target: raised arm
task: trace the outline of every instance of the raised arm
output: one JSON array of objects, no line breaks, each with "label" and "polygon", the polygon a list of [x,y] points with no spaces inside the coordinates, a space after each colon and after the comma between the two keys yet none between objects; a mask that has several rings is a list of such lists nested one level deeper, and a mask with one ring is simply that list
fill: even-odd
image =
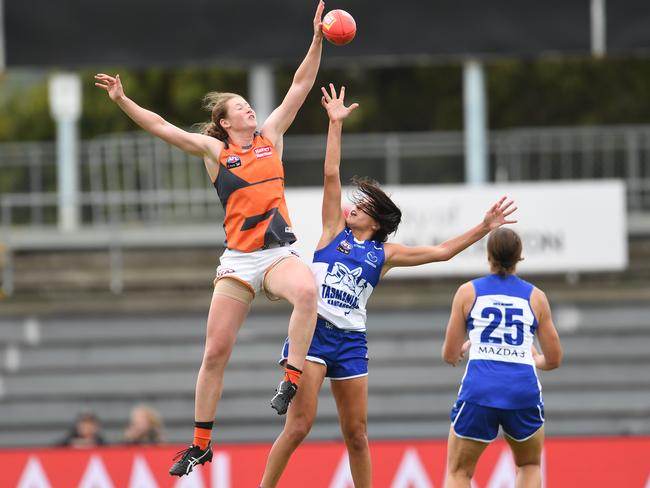
[{"label": "raised arm", "polygon": [[338,97],[334,85],[330,83],[330,93],[324,87],[320,88],[323,94],[321,103],[327,112],[329,119],[329,125],[324,168],[324,187],[322,207],[322,234],[317,247],[319,249],[329,244],[332,240],[345,226],[345,221],[341,207],[341,191],[340,170],[342,128],[344,119],[359,106],[356,102],[347,107],[344,105],[345,87],[341,87]]},{"label": "raised arm", "polygon": [[152,134],[190,154],[198,156],[207,156],[216,161],[221,150],[222,143],[216,139],[205,135],[192,133],[183,130],[164,120],[161,116],[138,105],[126,96],[123,89],[119,74],[114,77],[104,74],[95,75],[96,81],[95,85],[107,91],[110,98],[136,123],[145,130]]},{"label": "raised arm", "polygon": [[290,126],[313,86],[319,69],[322,49],[322,16],[325,3],[321,0],[318,4],[313,21],[314,35],[309,49],[306,56],[298,68],[294,76],[293,81],[282,103],[272,112],[264,123],[262,129],[262,134],[273,142],[277,147],[281,142],[281,138]]},{"label": "raised arm", "polygon": [[451,312],[442,349],[442,357],[444,361],[455,367],[463,358],[470,345],[469,341],[465,341],[466,335],[466,318],[470,305],[474,302],[475,294],[474,288],[471,282],[467,282],[459,287],[453,300]]},{"label": "raised arm", "polygon": [[435,246],[407,246],[388,242],[385,246],[386,258],[383,273],[392,267],[407,266],[414,266],[441,261],[447,261],[488,234],[492,230],[506,224],[516,223],[518,221],[506,218],[518,209],[512,206],[514,201],[506,201],[505,195],[489,209],[482,222],[464,233]]},{"label": "raised arm", "polygon": [[530,299],[532,307],[538,322],[537,335],[542,351],[541,355],[534,346],[532,352],[536,367],[542,370],[551,370],[559,367],[562,359],[562,350],[558,333],[553,322],[551,312],[550,305],[546,296],[540,289],[534,288]]}]

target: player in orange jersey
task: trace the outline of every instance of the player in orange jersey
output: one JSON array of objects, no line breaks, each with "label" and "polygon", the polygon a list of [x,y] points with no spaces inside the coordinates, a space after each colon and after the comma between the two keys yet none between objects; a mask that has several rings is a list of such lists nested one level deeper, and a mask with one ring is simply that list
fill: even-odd
[{"label": "player in orange jersey", "polygon": [[222,389],[224,370],[230,356],[238,331],[248,312],[255,293],[264,290],[269,297],[286,299],[294,306],[288,329],[291,345],[284,378],[271,402],[272,407],[283,415],[297,390],[300,376],[316,322],[316,288],[310,268],[300,260],[291,245],[295,240],[284,197],[284,176],[282,163],[283,137],[312,88],[319,68],[322,48],[322,17],[324,3],[319,1],[313,21],[313,40],[306,56],[296,72],[291,86],[282,102],[265,121],[258,133],[256,114],[244,98],[232,93],[208,93],[205,106],[211,111],[211,121],[204,126],[201,134],[187,132],[169,123],[158,115],[141,107],[125,96],[119,76],[95,75],[97,86],[107,91],[110,98],[132,119],[145,130],[188,153],[201,157],[225,209],[226,250],[220,260],[208,318],[205,350],[196,385],[195,420],[195,435],[191,446],[179,454],[178,460],[170,470],[170,474],[180,476],[187,474],[196,466],[212,460],[211,431]]}]

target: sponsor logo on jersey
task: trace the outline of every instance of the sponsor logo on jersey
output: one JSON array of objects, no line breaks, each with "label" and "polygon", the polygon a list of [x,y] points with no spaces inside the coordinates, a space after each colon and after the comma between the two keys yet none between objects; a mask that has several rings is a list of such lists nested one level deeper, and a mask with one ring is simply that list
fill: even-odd
[{"label": "sponsor logo on jersey", "polygon": [[350,243],[344,240],[339,243],[337,247],[337,251],[347,255],[351,253],[352,247]]},{"label": "sponsor logo on jersey", "polygon": [[240,167],[241,165],[241,159],[236,155],[230,155],[226,160],[226,165],[227,169],[231,169],[233,168]]},{"label": "sponsor logo on jersey", "polygon": [[272,155],[272,147],[270,146],[264,146],[262,147],[258,147],[254,149],[254,153],[256,154],[257,159],[260,159],[268,157]]},{"label": "sponsor logo on jersey", "polygon": [[479,353],[484,354],[489,354],[494,356],[509,357],[525,358],[527,353],[523,350],[514,349],[498,346],[489,346],[479,345],[478,349]]},{"label": "sponsor logo on jersey", "polygon": [[374,268],[378,267],[377,266],[378,259],[377,255],[373,252],[369,251],[366,256],[365,263],[369,265]]}]

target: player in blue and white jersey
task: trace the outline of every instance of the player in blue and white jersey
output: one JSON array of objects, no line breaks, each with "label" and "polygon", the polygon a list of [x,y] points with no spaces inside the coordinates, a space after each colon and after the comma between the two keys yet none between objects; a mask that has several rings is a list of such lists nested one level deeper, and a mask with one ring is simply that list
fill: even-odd
[{"label": "player in blue and white jersey", "polygon": [[[542,291],[515,275],[517,263],[521,260],[522,244],[518,234],[507,227],[492,231],[488,240],[488,259],[492,274],[468,282],[460,286],[454,298],[442,353],[443,359],[454,366],[460,362],[465,352],[469,349],[469,358],[458,396],[451,413],[452,424],[449,432],[446,488],[470,487],[472,475],[481,453],[497,435],[500,425],[513,452],[518,469],[516,487],[541,487],[541,454],[544,436],[544,405],[536,369],[549,370],[559,367],[562,355],[560,341],[554,325],[548,300]],[[538,339],[544,354],[539,353],[533,345],[535,335]]]},{"label": "player in blue and white jersey", "polygon": [[[341,184],[339,171],[343,120],[359,105],[344,106],[344,87],[338,94],[331,83],[329,92],[323,88],[322,103],[330,119],[324,168],[324,191],[322,207],[322,234],[314,254],[312,267],[318,286],[318,320],[301,379],[300,387],[289,408],[284,429],[275,442],[269,455],[261,486],[265,488],[275,487],[291,455],[309,432],[316,414],[319,392],[326,377],[331,379],[331,388],[337,407],[342,432],[348,451],[352,476],[356,488],[371,488],[371,464],[367,436],[368,350],[366,340],[366,302],[381,278],[393,267],[412,266],[448,260],[501,225],[514,222],[507,217],[517,209],[504,197],[490,208],[481,223],[464,233],[437,246],[409,246],[385,242],[390,234],[396,231],[401,219],[401,211],[374,181],[363,179],[354,180],[358,190],[354,206],[346,217],[341,210]],[[288,343],[284,344],[282,359],[286,360]]]}]

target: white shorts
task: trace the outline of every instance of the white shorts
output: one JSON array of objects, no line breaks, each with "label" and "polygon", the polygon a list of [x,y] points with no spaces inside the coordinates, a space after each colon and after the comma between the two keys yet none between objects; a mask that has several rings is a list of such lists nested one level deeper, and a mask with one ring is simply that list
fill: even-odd
[{"label": "white shorts", "polygon": [[[215,282],[224,277],[235,279],[249,287],[254,294],[263,289],[263,284],[266,274],[277,264],[284,259],[292,257],[300,257],[298,253],[291,245],[281,247],[277,247],[249,252],[243,252],[235,250],[226,249],[220,258],[220,264],[216,270],[216,277]],[[272,299],[277,298],[268,296]]]}]

